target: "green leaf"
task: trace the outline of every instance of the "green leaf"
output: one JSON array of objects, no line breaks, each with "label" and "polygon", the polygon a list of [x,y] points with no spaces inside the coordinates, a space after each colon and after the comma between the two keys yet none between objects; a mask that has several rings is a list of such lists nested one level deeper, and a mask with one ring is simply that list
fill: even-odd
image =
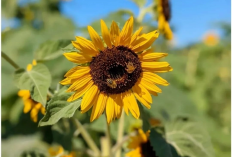
[{"label": "green leaf", "polygon": [[147,2],[147,0],[130,0],[132,1],[140,8],[144,7]]},{"label": "green leaf", "polygon": [[142,128],[144,132],[146,132],[150,129],[150,125],[149,120],[148,112],[145,111],[144,108],[140,102],[138,102],[140,113],[140,119],[142,120],[143,124]]},{"label": "green leaf", "polygon": [[196,122],[190,121],[186,118],[179,118],[176,120],[171,122],[166,125],[165,124],[166,134],[166,138],[168,142],[169,143],[174,147],[181,156],[185,156],[198,157],[202,156],[207,157],[214,157],[214,153],[212,145],[209,137],[207,132],[198,124]]},{"label": "green leaf", "polygon": [[69,118],[73,116],[76,110],[77,110],[81,103],[81,99],[79,99],[76,101],[71,102],[67,102],[68,96],[69,98],[71,94],[70,93],[66,93],[67,88],[65,87],[63,87],[59,92],[55,94],[51,100],[49,101],[46,107],[46,113],[39,123],[39,126],[52,125],[56,123],[62,118]]},{"label": "green leaf", "polygon": [[63,53],[62,48],[67,47],[69,44],[70,46],[71,40],[58,40],[56,41],[48,41],[42,44],[41,45],[38,50],[35,51],[35,59],[39,61],[42,61],[54,59],[62,55]]},{"label": "green leaf", "polygon": [[156,152],[156,156],[161,157],[179,157],[179,156],[176,152],[174,148],[169,144],[167,142],[163,136],[162,135],[162,134],[155,130],[155,128],[153,128],[152,130],[151,128],[150,137],[149,136],[150,140],[150,141],[154,151]]},{"label": "green leaf", "polygon": [[47,92],[49,87],[51,83],[51,76],[49,71],[45,65],[38,63],[40,64],[35,65],[30,71],[26,71],[23,69],[19,69],[15,71],[14,76],[14,82],[15,82],[17,87],[21,89],[30,90],[32,99],[38,102],[39,102],[45,106],[47,99]]},{"label": "green leaf", "polygon": [[176,87],[170,84],[168,87],[161,87],[162,89],[162,93],[161,93],[157,96],[152,96],[153,102],[151,105],[151,109],[147,110],[150,114],[150,115],[159,119],[164,122],[167,121],[175,119],[178,116],[198,117],[199,117],[199,114],[195,105],[191,99],[189,97],[186,92],[183,92],[182,89]]}]

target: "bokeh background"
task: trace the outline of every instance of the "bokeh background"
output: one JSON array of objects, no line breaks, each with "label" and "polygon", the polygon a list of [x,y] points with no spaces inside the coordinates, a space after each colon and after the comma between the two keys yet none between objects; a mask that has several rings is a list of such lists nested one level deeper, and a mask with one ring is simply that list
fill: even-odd
[{"label": "bokeh background", "polygon": [[[170,63],[174,70],[162,76],[170,82],[170,86],[162,88],[163,93],[154,100],[156,106],[152,108],[149,112],[156,113],[158,118],[161,110],[170,117],[183,116],[188,116],[200,122],[202,127],[206,130],[211,139],[216,157],[230,157],[231,122],[231,26],[231,5],[229,0],[206,0],[178,1],[170,0],[171,6],[171,16],[170,25],[174,34],[173,40],[168,41],[161,35],[154,44],[156,52],[166,52],[170,55],[165,59]],[[112,20],[119,22],[121,28],[128,17],[132,15],[136,18],[140,13],[141,7],[131,0],[126,0],[110,1],[104,0],[98,1],[90,0],[86,1],[70,0],[2,0],[2,24],[1,28],[2,50],[19,65],[23,67],[32,62],[35,52],[41,44],[50,40],[67,39],[74,40],[74,35],[79,35],[89,38],[86,25],[92,25],[97,32],[100,32],[100,19],[104,19],[109,27]],[[78,137],[74,140],[70,136],[72,128],[66,119],[59,121],[61,128],[56,128],[59,126],[37,127],[38,124],[30,121],[30,114],[23,114],[23,102],[17,95],[18,90],[14,84],[13,77],[14,68],[2,58],[2,69],[1,86],[2,94],[1,119],[2,155],[5,157],[14,157],[19,156],[35,148],[46,152],[48,147],[53,143],[59,143],[67,150],[71,150],[71,148],[81,148],[87,144],[83,142]],[[73,65],[62,56],[52,60],[44,62],[48,67],[52,75],[52,88],[56,88],[58,82],[62,79],[65,72]],[[135,23],[135,27],[144,26],[144,33],[157,28],[157,23],[154,12],[147,13],[141,22]],[[85,116],[76,115],[84,122],[89,123]],[[91,133],[97,139],[101,134],[101,130],[96,129],[100,134]],[[148,0],[145,7],[152,3],[152,0]]]}]

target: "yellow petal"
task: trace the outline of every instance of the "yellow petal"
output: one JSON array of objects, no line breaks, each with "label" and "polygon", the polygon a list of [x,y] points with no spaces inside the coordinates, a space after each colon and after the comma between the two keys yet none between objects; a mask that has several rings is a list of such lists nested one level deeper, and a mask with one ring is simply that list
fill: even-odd
[{"label": "yellow petal", "polygon": [[140,27],[139,30],[136,31],[133,35],[130,42],[130,45],[133,45],[137,38],[141,32],[143,28],[144,27]]},{"label": "yellow petal", "polygon": [[69,97],[67,101],[70,102],[75,100],[79,98],[93,85],[93,81],[90,81],[86,84],[88,85],[82,86],[84,87],[79,88],[79,90],[75,92],[72,96]]},{"label": "yellow petal", "polygon": [[[93,106],[97,104],[98,96],[100,91],[97,91],[97,92],[93,99],[90,103],[90,105],[89,105],[84,109],[86,110],[82,110],[81,113],[84,113],[91,109],[92,107]],[[91,119],[90,118],[90,120],[91,120]]]},{"label": "yellow petal", "polygon": [[92,85],[92,86],[85,94],[81,102],[81,110],[82,112],[86,112],[86,108],[91,108],[93,104],[94,103],[91,103],[98,94],[99,90],[98,92],[98,87],[96,85]]},{"label": "yellow petal", "polygon": [[136,100],[134,96],[131,91],[126,91],[124,95],[123,100],[125,110],[128,110],[129,109],[133,116],[137,119],[139,118],[140,114],[139,108]]},{"label": "yellow petal", "polygon": [[114,105],[115,109],[115,116],[119,119],[121,116],[122,110],[122,106],[118,105],[115,101]]},{"label": "yellow petal", "polygon": [[130,106],[129,102],[126,97],[127,92],[126,94],[126,92],[122,93],[121,94],[123,105],[124,110],[127,115],[129,114],[129,106]]},{"label": "yellow petal", "polygon": [[165,22],[165,18],[164,15],[160,15],[158,18],[158,29],[161,31],[163,31]]},{"label": "yellow petal", "polygon": [[167,62],[141,62],[141,66],[144,71],[148,70],[149,71],[153,71],[158,68],[163,68],[168,67],[171,65]]},{"label": "yellow petal", "polygon": [[88,67],[86,68],[82,68],[75,71],[75,72],[68,76],[69,79],[76,79],[81,77],[85,75],[90,75],[90,68]]},{"label": "yellow petal", "polygon": [[142,74],[142,78],[148,81],[152,82],[156,84],[164,85],[165,86],[169,85],[169,84],[166,80],[154,73],[150,72],[143,72]]},{"label": "yellow petal", "polygon": [[107,46],[110,48],[112,47],[110,36],[109,30],[108,29],[104,21],[102,19],[101,22],[101,28],[102,36]]},{"label": "yellow petal", "polygon": [[91,115],[90,120],[91,122],[98,118],[103,112],[105,108],[106,105],[107,95],[103,94],[105,93],[100,93],[98,97],[97,103],[95,104],[94,104]]},{"label": "yellow petal", "polygon": [[109,95],[106,103],[106,111],[107,121],[108,125],[114,118],[114,114],[115,112],[114,103],[115,103],[112,97],[110,96]]},{"label": "yellow petal", "polygon": [[33,59],[32,64],[33,66],[37,65],[37,63],[35,59]]},{"label": "yellow petal", "polygon": [[133,17],[131,16],[126,22],[119,36],[119,45],[124,45],[126,46],[130,44],[128,43],[130,43],[133,31]]},{"label": "yellow petal", "polygon": [[116,22],[114,20],[111,25],[110,32],[111,39],[112,43],[116,46],[118,46],[118,42],[120,31],[120,30]]},{"label": "yellow petal", "polygon": [[30,98],[30,91],[28,90],[21,90],[18,92],[18,96],[22,97],[24,101],[25,100]]},{"label": "yellow petal", "polygon": [[37,122],[38,120],[38,114],[39,110],[37,108],[33,108],[30,113],[31,117],[31,119],[34,121],[32,122]]},{"label": "yellow petal", "polygon": [[70,92],[75,91],[86,85],[91,79],[92,81],[92,78],[90,74],[86,74],[88,75],[84,75],[81,77],[77,78],[73,84],[67,89],[67,92]]},{"label": "yellow petal", "polygon": [[167,67],[157,68],[152,69],[152,72],[161,73],[166,72],[173,71],[173,68],[170,66]]},{"label": "yellow petal", "polygon": [[150,104],[148,103],[152,103],[152,99],[150,94],[143,86],[142,87],[140,83],[139,85],[135,85],[132,89],[133,89],[133,93],[138,100],[146,107],[149,109],[151,108]]},{"label": "yellow petal", "polygon": [[58,82],[63,85],[67,85],[71,84],[71,79],[67,78],[63,79],[62,81]]},{"label": "yellow petal", "polygon": [[79,64],[81,64],[89,62],[93,59],[92,58],[86,55],[81,54],[76,52],[72,52],[68,53],[64,53],[64,55],[69,61]]},{"label": "yellow petal", "polygon": [[77,66],[73,68],[68,71],[64,76],[67,77],[71,75],[75,72],[79,70],[83,70],[90,71],[90,67],[88,66]]},{"label": "yellow petal", "polygon": [[142,61],[152,61],[157,60],[168,55],[167,53],[160,53],[154,52],[156,53],[152,52],[154,53],[143,53],[139,55],[139,59]]},{"label": "yellow petal", "polygon": [[72,42],[74,46],[75,44],[79,46],[78,50],[82,53],[86,55],[89,55],[94,56],[98,54],[99,52],[92,42],[82,37],[76,37],[77,42],[76,40],[76,42]]},{"label": "yellow petal", "polygon": [[114,104],[115,112],[115,116],[118,118],[120,118],[122,110],[122,106],[123,106],[121,94],[114,94],[110,96],[113,98],[113,99],[115,103]]},{"label": "yellow petal", "polygon": [[88,26],[88,31],[90,35],[92,41],[95,46],[99,49],[103,51],[105,49],[102,41],[100,37],[96,31],[90,26]]},{"label": "yellow petal", "polygon": [[140,84],[146,88],[147,89],[154,92],[160,93],[163,91],[161,89],[156,86],[156,85],[149,81],[142,78],[140,82]]},{"label": "yellow petal", "polygon": [[23,112],[26,113],[27,113],[31,110],[33,105],[33,101],[30,99],[26,100],[24,102],[24,108]]},{"label": "yellow petal", "polygon": [[164,34],[166,39],[171,40],[173,39],[173,34],[168,22],[165,22],[164,29]]},{"label": "yellow petal", "polygon": [[134,45],[132,45],[132,50],[135,52],[140,52],[150,47],[154,41],[158,38],[159,34],[158,31],[154,31],[147,34],[144,34],[136,38],[138,39],[134,42]]},{"label": "yellow petal", "polygon": [[81,67],[83,66],[76,66],[72,68],[67,72],[66,73],[64,76],[67,77],[71,75],[72,74]]},{"label": "yellow petal", "polygon": [[28,64],[27,66],[27,70],[28,72],[31,71],[33,66],[31,65],[33,64]]},{"label": "yellow petal", "polygon": [[157,92],[152,91],[148,89],[146,89],[150,92],[149,93],[155,96],[158,96]]},{"label": "yellow petal", "polygon": [[50,147],[48,150],[50,156],[55,156],[63,154],[64,150],[63,147],[59,146],[52,146],[54,147]]},{"label": "yellow petal", "polygon": [[141,147],[137,147],[137,148],[131,151],[126,154],[126,157],[142,157],[141,152]]},{"label": "yellow petal", "polygon": [[147,137],[149,136],[146,136],[150,134],[149,133],[151,132],[147,131],[146,135],[142,129],[140,129],[138,130],[139,136],[140,137],[141,137],[143,143],[147,142],[148,138]]},{"label": "yellow petal", "polygon": [[41,110],[40,110],[43,115],[45,115],[46,110],[45,109],[44,107],[41,107]]}]

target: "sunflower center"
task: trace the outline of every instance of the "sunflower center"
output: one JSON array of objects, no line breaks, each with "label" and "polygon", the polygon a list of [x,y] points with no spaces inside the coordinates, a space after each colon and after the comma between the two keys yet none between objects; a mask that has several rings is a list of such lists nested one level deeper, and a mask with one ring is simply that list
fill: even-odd
[{"label": "sunflower center", "polygon": [[125,72],[125,71],[124,67],[120,65],[114,64],[113,67],[108,70],[109,75],[110,73],[110,78],[115,79],[122,78]]},{"label": "sunflower center", "polygon": [[142,70],[140,61],[136,53],[134,52],[130,49],[124,46],[120,46],[114,47],[110,48],[106,48],[103,52],[102,50],[96,57],[94,57],[90,64],[90,69],[91,69],[90,73],[92,77],[94,84],[98,86],[99,90],[107,94],[117,94],[122,93],[132,88],[135,84],[140,76]]},{"label": "sunflower center", "polygon": [[153,146],[152,148],[151,144],[149,140],[145,143],[142,143],[141,146],[141,151],[142,157],[159,157],[155,154],[157,153],[153,150]]}]

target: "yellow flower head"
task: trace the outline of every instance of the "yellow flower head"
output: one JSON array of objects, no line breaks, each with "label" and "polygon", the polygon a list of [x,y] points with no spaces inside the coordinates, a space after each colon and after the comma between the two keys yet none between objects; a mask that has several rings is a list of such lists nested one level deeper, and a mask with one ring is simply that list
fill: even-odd
[{"label": "yellow flower head", "polygon": [[170,5],[169,0],[157,0],[157,6],[158,22],[158,28],[164,35],[166,39],[171,40],[173,39],[173,34],[168,21],[169,21],[171,16],[170,13],[171,15],[170,9]]},{"label": "yellow flower head", "polygon": [[156,86],[156,84],[167,86],[168,82],[156,74],[158,72],[167,72],[172,70],[168,62],[160,62],[159,59],[168,55],[165,53],[154,53],[151,48],[152,43],[157,39],[159,34],[157,30],[146,34],[141,34],[142,28],[141,26],[133,35],[133,17],[130,17],[124,26],[121,31],[115,21],[113,21],[109,30],[105,23],[102,19],[101,22],[101,30],[103,39],[105,44],[95,30],[90,26],[87,27],[92,41],[86,39],[82,37],[77,36],[75,41],[72,42],[73,46],[80,52],[68,52],[63,55],[70,61],[79,65],[68,71],[65,75],[66,78],[60,82],[63,85],[71,85],[66,92],[75,92],[67,101],[71,102],[83,96],[81,104],[81,112],[83,113],[92,108],[92,111],[90,121],[97,119],[105,111],[107,118],[107,122],[109,123],[116,118],[120,118],[122,109],[127,113],[130,111],[134,117],[138,119],[140,115],[139,108],[136,99],[149,109],[152,102],[152,98],[150,94],[157,95],[157,93],[161,93],[161,89]]},{"label": "yellow flower head", "polygon": [[73,152],[72,152],[69,154],[68,155],[65,151],[64,153],[64,150],[62,146],[55,145],[51,147],[50,147],[48,151],[49,152],[49,156],[52,157],[59,157],[57,156],[62,157],[75,157],[75,153]]},{"label": "yellow flower head", "polygon": [[156,157],[156,156],[155,152],[154,152],[150,142],[148,138],[149,138],[150,131],[148,131],[145,133],[144,134],[143,130],[139,129],[137,135],[131,137],[130,141],[127,147],[132,150],[126,154],[126,157]]},{"label": "yellow flower head", "polygon": [[30,114],[32,121],[37,122],[38,120],[38,115],[39,111],[43,114],[45,114],[45,109],[41,103],[35,102],[35,101],[31,99],[30,92],[29,90],[21,90],[18,92],[18,96],[19,96],[23,99],[24,105],[24,113],[29,113],[27,112],[31,111]]},{"label": "yellow flower head", "polygon": [[205,34],[203,40],[204,43],[208,46],[214,46],[218,44],[219,40],[219,38],[217,34],[212,32]]},{"label": "yellow flower head", "polygon": [[35,59],[34,61],[33,59],[32,64],[28,64],[27,67],[27,71],[31,71],[32,67],[36,65],[37,63]]}]

